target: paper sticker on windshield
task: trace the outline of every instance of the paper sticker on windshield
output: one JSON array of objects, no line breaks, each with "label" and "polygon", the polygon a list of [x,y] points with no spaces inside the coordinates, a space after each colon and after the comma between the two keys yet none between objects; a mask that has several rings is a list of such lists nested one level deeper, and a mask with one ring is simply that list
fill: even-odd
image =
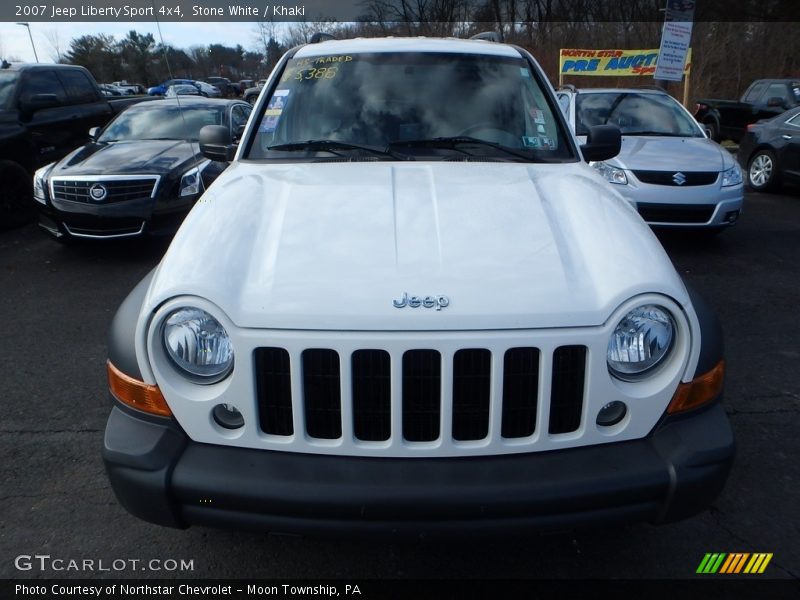
[{"label": "paper sticker on windshield", "polygon": [[522,77],[526,78],[530,78],[530,72],[527,68],[523,67],[520,67],[520,72]]},{"label": "paper sticker on windshield", "polygon": [[544,125],[540,124],[538,124],[537,127],[537,132],[542,133],[546,133],[546,131]]},{"label": "paper sticker on windshield", "polygon": [[280,116],[285,106],[286,100],[289,90],[277,90],[269,102],[265,114],[267,116]]},{"label": "paper sticker on windshield", "polygon": [[533,119],[534,123],[540,124],[544,124],[545,120],[543,111],[539,110],[540,109],[531,108],[529,112]]},{"label": "paper sticker on windshield", "polygon": [[274,132],[277,128],[278,123],[280,116],[265,116],[261,123],[259,127],[259,132],[264,133],[270,133]]},{"label": "paper sticker on windshield", "polygon": [[540,141],[538,137],[530,136],[523,136],[522,138],[523,146],[527,148],[538,149],[540,148]]},{"label": "paper sticker on windshield", "polygon": [[539,144],[542,149],[554,149],[555,147],[553,140],[549,137],[543,136],[539,136]]}]

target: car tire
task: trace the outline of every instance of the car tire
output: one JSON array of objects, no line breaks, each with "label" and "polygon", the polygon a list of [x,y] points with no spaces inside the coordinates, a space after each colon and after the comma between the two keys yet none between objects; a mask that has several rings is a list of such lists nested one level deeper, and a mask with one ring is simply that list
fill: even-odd
[{"label": "car tire", "polygon": [[773,191],[779,188],[781,184],[776,155],[770,150],[766,149],[759,149],[753,154],[748,162],[747,175],[746,173],[748,186],[755,191]]},{"label": "car tire", "polygon": [[718,143],[722,141],[720,134],[720,129],[718,123],[712,118],[704,121],[703,125],[706,129],[708,136],[714,141]]},{"label": "car tire", "polygon": [[23,167],[16,163],[8,161],[0,161],[0,229],[8,229],[20,226],[32,220],[34,213],[32,177]]}]

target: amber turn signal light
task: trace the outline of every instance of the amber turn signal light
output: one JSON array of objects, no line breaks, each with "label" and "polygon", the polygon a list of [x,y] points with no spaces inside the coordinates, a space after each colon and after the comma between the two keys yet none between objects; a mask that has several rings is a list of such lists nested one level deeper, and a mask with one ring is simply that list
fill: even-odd
[{"label": "amber turn signal light", "polygon": [[123,373],[107,360],[107,367],[109,386],[112,395],[121,402],[136,409],[149,413],[161,416],[171,416],[172,414],[158,386],[144,383]]},{"label": "amber turn signal light", "polygon": [[673,414],[696,408],[711,401],[720,395],[723,387],[725,367],[725,361],[721,360],[711,370],[688,383],[680,383],[667,410],[667,414]]}]

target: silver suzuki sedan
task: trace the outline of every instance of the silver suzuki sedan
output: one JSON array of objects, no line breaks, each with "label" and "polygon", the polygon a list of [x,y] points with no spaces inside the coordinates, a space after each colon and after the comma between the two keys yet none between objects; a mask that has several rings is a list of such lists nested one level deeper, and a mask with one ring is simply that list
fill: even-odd
[{"label": "silver suzuki sedan", "polygon": [[589,127],[601,124],[617,124],[623,135],[621,152],[613,159],[591,164],[634,205],[647,223],[654,227],[696,228],[713,234],[736,223],[742,211],[744,190],[742,172],[733,155],[708,137],[689,112],[666,92],[656,89],[576,89],[571,87],[556,92],[562,109],[579,137],[587,135]]}]

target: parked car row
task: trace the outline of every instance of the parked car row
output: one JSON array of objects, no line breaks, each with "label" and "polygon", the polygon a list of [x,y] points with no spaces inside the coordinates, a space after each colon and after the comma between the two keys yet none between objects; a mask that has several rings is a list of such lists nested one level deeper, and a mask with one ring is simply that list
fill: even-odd
[{"label": "parked car row", "polygon": [[176,85],[188,85],[195,86],[199,91],[201,95],[208,97],[222,97],[229,98],[242,97],[246,90],[254,85],[253,80],[242,80],[236,83],[231,82],[228,78],[211,76],[203,80],[181,79],[171,79],[152,87],[147,90],[147,94],[161,96],[166,95],[170,87]]}]

